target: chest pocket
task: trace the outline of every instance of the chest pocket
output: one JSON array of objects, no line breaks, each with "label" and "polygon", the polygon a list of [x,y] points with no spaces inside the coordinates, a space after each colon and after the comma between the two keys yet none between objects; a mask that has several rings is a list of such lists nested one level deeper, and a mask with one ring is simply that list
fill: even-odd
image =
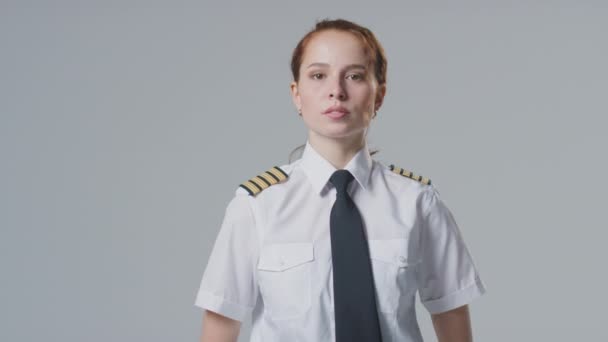
[{"label": "chest pocket", "polygon": [[384,239],[368,240],[371,261],[375,285],[378,296],[378,309],[383,312],[388,313],[395,313],[398,308],[401,296],[411,291],[415,292],[413,267],[417,262],[408,258],[408,238],[398,238],[396,239]]},{"label": "chest pocket", "polygon": [[311,307],[311,269],[314,258],[312,241],[301,243],[283,243],[266,245],[261,248],[257,269],[259,287],[267,315],[276,320],[295,318],[305,313]]}]

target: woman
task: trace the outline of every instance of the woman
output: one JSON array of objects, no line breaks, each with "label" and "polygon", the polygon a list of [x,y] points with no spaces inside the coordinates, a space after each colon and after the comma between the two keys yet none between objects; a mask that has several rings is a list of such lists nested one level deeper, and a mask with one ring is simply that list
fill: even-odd
[{"label": "woman", "polygon": [[282,166],[274,167],[240,184],[228,206],[197,295],[196,305],[204,309],[202,341],[237,341],[241,321],[252,314],[251,342],[326,341],[422,341],[416,318],[414,297],[418,290],[423,305],[429,311],[439,341],[473,341],[467,304],[484,293],[485,289],[453,217],[429,179],[392,165],[388,167],[371,158],[366,139],[369,127],[381,106],[386,90],[386,60],[383,49],[370,30],[345,20],[323,20],[302,39],[293,52],[291,93],[294,104],[308,129],[308,136],[301,159]]}]

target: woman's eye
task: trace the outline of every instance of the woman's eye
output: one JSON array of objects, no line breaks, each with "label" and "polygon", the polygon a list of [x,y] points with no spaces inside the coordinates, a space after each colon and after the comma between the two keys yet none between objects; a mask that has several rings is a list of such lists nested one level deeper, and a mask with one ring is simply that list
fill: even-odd
[{"label": "woman's eye", "polygon": [[[364,76],[361,74],[350,74],[352,75],[348,75],[347,78],[351,77],[350,78],[357,81],[364,79]],[[316,80],[320,79],[324,77],[324,74],[320,73],[313,73],[315,74],[311,74],[311,78]]]},{"label": "woman's eye", "polygon": [[363,76],[360,74],[352,74],[348,76],[351,76],[351,79],[355,80],[359,80],[363,79]]}]

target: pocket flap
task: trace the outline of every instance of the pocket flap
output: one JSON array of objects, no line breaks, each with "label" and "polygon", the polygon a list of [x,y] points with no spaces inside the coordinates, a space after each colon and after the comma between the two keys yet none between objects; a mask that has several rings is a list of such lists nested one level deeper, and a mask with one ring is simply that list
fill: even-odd
[{"label": "pocket flap", "polygon": [[368,240],[368,242],[370,253],[370,258],[398,265],[401,267],[406,267],[413,263],[408,258],[407,252],[408,250],[408,238],[397,238],[395,239],[378,239]]},{"label": "pocket flap", "polygon": [[314,260],[313,249],[313,244],[304,242],[305,243],[284,243],[267,245],[262,248],[258,264],[258,269],[270,271],[282,271],[307,262]]}]

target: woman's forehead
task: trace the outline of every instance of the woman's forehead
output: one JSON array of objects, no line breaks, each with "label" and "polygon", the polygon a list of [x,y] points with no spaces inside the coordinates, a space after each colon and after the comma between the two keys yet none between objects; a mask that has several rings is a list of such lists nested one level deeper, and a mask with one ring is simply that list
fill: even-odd
[{"label": "woman's forehead", "polygon": [[303,57],[303,67],[307,67],[310,63],[323,63],[330,67],[345,64],[361,64],[366,65],[368,61],[364,45],[358,37],[351,33],[340,31],[331,30],[320,32],[313,36],[306,46],[306,50]]}]

